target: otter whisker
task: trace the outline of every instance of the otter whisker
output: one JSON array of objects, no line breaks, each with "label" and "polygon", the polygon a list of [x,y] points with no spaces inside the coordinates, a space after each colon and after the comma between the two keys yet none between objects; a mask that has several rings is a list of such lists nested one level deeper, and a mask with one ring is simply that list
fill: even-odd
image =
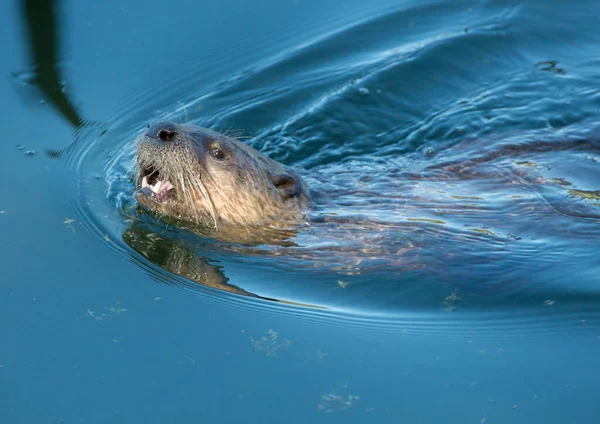
[{"label": "otter whisker", "polygon": [[185,124],[189,122],[189,118],[187,110],[187,105],[180,101],[176,102],[179,104],[184,113],[184,121],[181,123]]},{"label": "otter whisker", "polygon": [[217,220],[215,211],[214,204],[204,184],[201,179],[194,180],[193,182],[200,192],[204,200],[212,218],[214,224],[215,230],[218,230]]},{"label": "otter whisker", "polygon": [[130,178],[136,176],[139,172],[139,164],[134,157],[129,163],[129,165],[125,173],[126,176]]},{"label": "otter whisker", "polygon": [[227,136],[236,139],[240,139],[244,133],[244,131],[242,130],[233,130],[227,134]]},{"label": "otter whisker", "polygon": [[135,152],[137,147],[137,143],[133,142],[128,142],[124,147],[124,151],[123,156],[127,157],[128,156],[133,156],[125,172],[125,176],[131,177],[136,169],[138,164],[136,160]]},{"label": "otter whisker", "polygon": [[231,125],[230,127],[223,131],[221,131],[222,134],[228,137],[236,139],[244,133],[244,130],[238,129],[233,129]]},{"label": "otter whisker", "polygon": [[183,194],[185,203],[189,204],[193,204],[193,201],[190,190],[188,190],[184,181],[183,172],[179,172],[178,175],[178,180],[180,181],[182,193]]},{"label": "otter whisker", "polygon": [[258,137],[252,136],[239,136],[235,138],[241,141],[242,140],[255,140],[261,143],[258,143],[261,147],[263,149],[269,145],[269,141]]}]

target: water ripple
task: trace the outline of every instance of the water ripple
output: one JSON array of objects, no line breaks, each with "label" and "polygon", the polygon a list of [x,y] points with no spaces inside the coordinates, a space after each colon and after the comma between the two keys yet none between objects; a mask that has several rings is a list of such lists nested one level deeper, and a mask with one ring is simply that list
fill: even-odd
[{"label": "water ripple", "polygon": [[[209,301],[239,308],[251,308],[283,317],[430,337],[495,336],[498,332],[542,337],[559,328],[575,325],[573,332],[586,332],[597,319],[598,288],[596,277],[600,264],[595,245],[600,232],[600,142],[594,120],[599,109],[597,58],[571,58],[564,64],[554,60],[555,46],[531,48],[531,6],[502,2],[483,2],[475,6],[458,2],[395,8],[329,31],[257,62],[252,66],[195,89],[202,76],[190,71],[123,98],[101,123],[87,122],[78,132],[78,142],[65,157],[74,171],[77,218],[100,244],[157,280]],[[284,246],[243,246],[206,239],[156,220],[134,205],[133,186],[126,172],[132,157],[124,148],[152,117],[194,122],[217,129],[242,128],[257,136],[247,142],[278,160],[297,166],[313,190],[317,206],[311,213],[312,224]],[[581,50],[592,46],[588,33],[580,36]]]}]

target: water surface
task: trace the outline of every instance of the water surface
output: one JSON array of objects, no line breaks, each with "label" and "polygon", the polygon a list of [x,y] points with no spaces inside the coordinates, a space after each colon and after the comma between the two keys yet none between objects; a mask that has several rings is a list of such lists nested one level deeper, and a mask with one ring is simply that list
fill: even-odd
[{"label": "water surface", "polygon": [[[29,0],[4,4],[2,112],[8,125],[1,159],[6,191],[0,203],[4,267],[0,293],[0,312],[5,329],[0,356],[2,422],[257,422],[261,421],[418,422],[596,422],[599,411],[595,399],[599,339],[600,127],[598,2],[533,2],[306,2],[249,4],[232,0],[212,5],[175,1],[166,6],[135,1],[94,4]],[[314,193],[316,208],[310,212],[313,225],[292,237],[293,245],[246,246],[205,238],[152,216],[135,204],[128,171],[132,157],[125,147],[154,119],[170,119],[243,134],[245,142],[302,173]]]}]

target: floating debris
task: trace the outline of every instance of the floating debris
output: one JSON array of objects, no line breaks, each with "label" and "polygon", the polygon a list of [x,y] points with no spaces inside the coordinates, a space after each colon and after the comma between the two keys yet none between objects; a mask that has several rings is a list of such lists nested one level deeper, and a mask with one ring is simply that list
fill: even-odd
[{"label": "floating debris", "polygon": [[458,300],[462,300],[462,298],[458,297],[454,291],[452,294],[446,297],[444,303],[458,301]]},{"label": "floating debris", "polygon": [[452,312],[458,308],[455,307],[450,305],[442,309],[442,311],[447,312]]},{"label": "floating debris", "polygon": [[324,360],[328,355],[328,354],[318,349],[316,355],[312,355],[307,358],[303,363],[303,365],[305,365],[316,360],[320,365],[324,365]]},{"label": "floating debris", "polygon": [[63,223],[67,228],[70,228],[75,234],[75,229],[72,225],[75,221],[75,219],[68,218],[67,217]]},{"label": "floating debris", "polygon": [[558,185],[565,186],[570,186],[573,184],[563,179],[565,178],[550,178],[550,181]]},{"label": "floating debris", "polygon": [[474,231],[476,232],[485,234],[491,236],[495,236],[497,235],[493,232],[489,230],[485,229],[472,228],[468,228],[468,230]]},{"label": "floating debris", "polygon": [[461,298],[457,296],[455,292],[454,292],[452,293],[446,297],[445,297],[443,302],[446,307],[442,309],[443,311],[447,312],[451,312],[455,310],[457,308],[452,304],[457,301],[462,300]]},{"label": "floating debris", "polygon": [[587,191],[581,190],[571,189],[567,191],[571,197],[574,198],[578,197],[582,199],[593,200],[600,200],[600,190],[594,191]]},{"label": "floating debris", "polygon": [[318,349],[316,356],[319,360],[323,360],[328,354],[319,350]]},{"label": "floating debris", "polygon": [[94,311],[88,308],[87,310],[87,314],[88,316],[93,318],[98,321],[103,320],[104,320],[104,316],[107,316],[104,314],[98,314]]},{"label": "floating debris", "polygon": [[285,339],[279,342],[279,333],[271,329],[267,333],[267,335],[257,340],[251,337],[249,338],[252,343],[255,351],[263,351],[266,356],[273,357],[277,357],[276,352],[281,349],[287,347],[291,346],[291,340]]},{"label": "floating debris", "polygon": [[351,408],[354,402],[360,399],[360,397],[355,395],[350,394],[346,395],[342,395],[335,393],[322,394],[321,398],[322,402],[317,405],[317,409],[325,413],[330,413],[332,412],[345,410]]},{"label": "floating debris", "polygon": [[430,219],[422,218],[407,218],[408,221],[415,222],[425,222],[434,224],[438,224],[445,225],[446,223],[446,222],[439,220]]},{"label": "floating debris", "polygon": [[535,167],[538,166],[534,163],[527,161],[515,161],[515,164],[518,165],[530,167]]},{"label": "floating debris", "polygon": [[478,200],[482,201],[485,200],[484,198],[476,196],[464,196],[452,195],[450,196],[452,199],[459,200]]},{"label": "floating debris", "polygon": [[339,287],[343,289],[344,289],[350,284],[349,282],[345,282],[341,280],[337,280],[339,281],[337,282]]},{"label": "floating debris", "polygon": [[544,303],[545,306],[552,306],[557,302],[554,300],[546,300]]},{"label": "floating debris", "polygon": [[370,94],[370,92],[368,88],[362,87],[358,89],[358,94],[362,96],[366,96]]},{"label": "floating debris", "polygon": [[125,302],[123,301],[119,301],[121,302],[116,302],[114,306],[111,306],[107,308],[109,311],[116,315],[117,314],[123,313],[128,311],[128,309],[122,308],[117,305],[119,305]]},{"label": "floating debris", "polygon": [[31,149],[23,145],[19,145],[15,146],[17,150],[23,151],[25,155],[30,156],[36,155],[37,153],[37,151],[33,149]]},{"label": "floating debris", "polygon": [[566,74],[566,72],[563,68],[557,67],[557,66],[559,62],[554,60],[550,60],[552,61],[545,61],[539,62],[535,65],[539,70],[551,72],[562,75]]},{"label": "floating debris", "polygon": [[124,301],[114,303],[116,304],[105,308],[109,312],[105,313],[99,313],[93,310],[88,308],[86,315],[96,320],[97,321],[101,321],[105,319],[128,311],[128,309],[122,308],[118,306],[124,302]]}]

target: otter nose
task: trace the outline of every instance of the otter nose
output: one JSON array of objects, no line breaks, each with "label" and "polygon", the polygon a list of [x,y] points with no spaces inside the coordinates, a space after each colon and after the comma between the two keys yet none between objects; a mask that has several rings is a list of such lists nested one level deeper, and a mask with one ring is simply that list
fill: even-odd
[{"label": "otter nose", "polygon": [[149,128],[146,134],[148,137],[157,139],[164,142],[169,142],[174,141],[178,133],[174,124],[167,122],[159,122],[148,126]]}]

